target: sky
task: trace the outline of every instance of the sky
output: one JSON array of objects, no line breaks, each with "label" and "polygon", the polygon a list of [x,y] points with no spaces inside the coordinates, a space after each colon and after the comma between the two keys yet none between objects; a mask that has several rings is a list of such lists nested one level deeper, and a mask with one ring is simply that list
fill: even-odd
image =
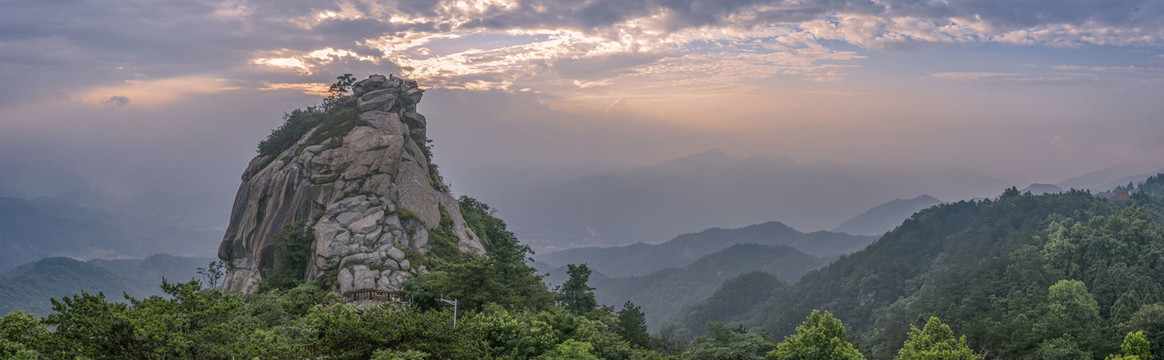
[{"label": "sky", "polygon": [[[314,104],[339,74],[397,74],[416,80],[428,91],[418,109],[428,117],[436,162],[446,168],[565,166],[611,168],[650,164],[717,147],[735,155],[787,156],[799,162],[886,163],[935,168],[961,167],[1021,184],[1056,181],[1121,162],[1159,162],[1164,156],[1164,4],[1158,0],[991,1],[839,0],[657,0],[161,1],[123,0],[81,1],[0,0],[0,178],[6,186],[47,193],[88,189],[130,197],[143,191],[178,190],[225,212],[256,145],[292,109]],[[473,181],[470,174],[449,180],[454,184]]]}]

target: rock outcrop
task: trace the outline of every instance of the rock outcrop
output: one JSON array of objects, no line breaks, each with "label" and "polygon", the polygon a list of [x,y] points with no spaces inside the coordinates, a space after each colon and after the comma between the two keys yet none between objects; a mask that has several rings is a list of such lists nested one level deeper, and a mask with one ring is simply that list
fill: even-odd
[{"label": "rock outcrop", "polygon": [[311,258],[304,274],[304,280],[325,280],[341,292],[359,289],[395,290],[410,276],[427,270],[408,255],[428,253],[430,232],[446,227],[442,233],[456,236],[456,245],[462,252],[485,253],[482,244],[463,219],[457,202],[431,168],[426,153],[426,119],[415,110],[423,94],[415,82],[392,76],[373,75],[352,85],[355,109],[348,112],[351,118],[343,121],[325,122],[305,134],[292,146],[278,154],[256,156],[244,172],[218,256],[228,264],[222,290],[254,293],[262,276],[262,271],[275,265],[276,251],[270,242],[286,224],[305,223],[304,228],[315,237],[311,245]]}]

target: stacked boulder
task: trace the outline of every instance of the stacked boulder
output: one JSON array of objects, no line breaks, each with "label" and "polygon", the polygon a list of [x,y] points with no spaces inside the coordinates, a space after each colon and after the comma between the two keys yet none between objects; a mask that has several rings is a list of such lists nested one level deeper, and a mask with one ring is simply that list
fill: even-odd
[{"label": "stacked boulder", "polygon": [[352,85],[359,120],[347,133],[308,146],[308,141],[323,125],[307,133],[293,146],[279,154],[255,157],[245,171],[235,201],[229,225],[219,250],[219,257],[227,263],[227,273],[222,290],[249,293],[256,291],[264,269],[276,266],[276,249],[269,243],[286,224],[299,224],[314,237],[310,262],[306,267],[304,279],[336,284],[334,290],[342,293],[362,289],[395,290],[410,276],[426,271],[413,257],[428,252],[429,232],[441,226],[443,215],[461,251],[484,254],[484,247],[463,220],[456,200],[431,169],[426,151],[426,119],[415,110],[423,94],[415,82],[392,76],[374,75]]}]

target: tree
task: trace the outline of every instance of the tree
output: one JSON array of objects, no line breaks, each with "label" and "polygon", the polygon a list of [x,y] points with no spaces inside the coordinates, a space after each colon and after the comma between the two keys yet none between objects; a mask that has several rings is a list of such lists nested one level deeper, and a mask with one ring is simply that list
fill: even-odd
[{"label": "tree", "polygon": [[931,317],[921,330],[912,326],[908,338],[896,359],[903,360],[975,360],[980,359],[966,344],[965,336],[956,339],[949,326],[943,323],[936,317]]},{"label": "tree", "polygon": [[1142,305],[1140,309],[1135,313],[1131,317],[1128,321],[1120,325],[1120,329],[1125,332],[1142,331],[1151,345],[1153,354],[1164,354],[1164,303],[1157,303],[1149,305]]},{"label": "tree", "polygon": [[355,79],[352,74],[346,73],[342,75],[337,77],[337,81],[329,86],[330,97],[333,98],[340,96],[351,92],[351,86],[355,83]]},{"label": "tree", "polygon": [[645,315],[640,308],[629,301],[624,304],[624,308],[618,312],[617,333],[625,340],[634,346],[646,348],[650,345],[650,336],[647,331],[647,326],[645,322]]},{"label": "tree", "polygon": [[709,359],[734,360],[763,359],[765,353],[771,351],[774,345],[772,340],[759,333],[749,332],[740,327],[733,329],[719,322],[708,323],[708,328],[705,335],[692,341],[688,348],[681,354],[680,359]]},{"label": "tree", "polygon": [[1150,344],[1146,337],[1141,330],[1134,333],[1128,333],[1124,339],[1121,348],[1123,355],[1110,355],[1105,360],[1152,360],[1153,357],[1151,353]]},{"label": "tree", "polygon": [[556,288],[558,299],[558,303],[572,313],[578,315],[584,315],[594,312],[598,306],[596,298],[593,292],[594,288],[588,286],[587,282],[592,272],[586,264],[577,265],[573,264],[568,264],[567,272],[569,277],[564,283]]},{"label": "tree", "polygon": [[1083,282],[1076,280],[1061,280],[1048,288],[1047,305],[1047,312],[1040,324],[1042,333],[1048,337],[1066,334],[1079,341],[1083,348],[1088,348],[1095,343],[1095,339],[1102,322],[1099,312],[1099,305],[1087,290]]},{"label": "tree", "polygon": [[224,274],[223,269],[225,264],[221,261],[210,261],[207,267],[198,267],[195,272],[206,279],[206,283],[210,289],[215,289],[218,287],[218,282],[223,278]]},{"label": "tree", "polygon": [[557,346],[550,351],[538,357],[538,359],[545,360],[598,360],[599,358],[591,353],[593,346],[587,342],[580,342],[573,339],[569,339],[557,345]]},{"label": "tree", "polygon": [[262,271],[263,279],[259,287],[259,291],[267,291],[271,289],[291,289],[303,283],[306,277],[306,268],[310,259],[313,236],[305,227],[305,222],[286,223],[279,233],[271,240],[270,244],[275,250],[275,260],[273,268]]},{"label": "tree", "polygon": [[5,359],[27,357],[39,354],[39,350],[49,341],[50,333],[49,329],[33,316],[23,312],[17,311],[0,318],[0,358]]},{"label": "tree", "polygon": [[796,334],[789,336],[772,351],[767,354],[766,359],[791,360],[837,360],[864,359],[863,355],[849,342],[847,333],[843,324],[827,311],[813,310],[804,323],[796,328]]},{"label": "tree", "polygon": [[1090,352],[1083,351],[1076,342],[1069,337],[1060,337],[1045,341],[1039,345],[1035,358],[1041,360],[1092,360],[1093,358]]},{"label": "tree", "polygon": [[508,310],[543,310],[552,306],[554,299],[535,269],[525,263],[532,251],[527,245],[521,244],[512,232],[508,231],[504,222],[491,215],[492,210],[488,205],[463,195],[459,201],[459,206],[466,223],[481,240],[487,250],[487,254],[483,256],[467,254],[432,267],[430,272],[410,279],[404,286],[422,308],[431,308],[439,306],[437,299],[441,296],[458,299],[463,309],[476,310],[492,302]]}]

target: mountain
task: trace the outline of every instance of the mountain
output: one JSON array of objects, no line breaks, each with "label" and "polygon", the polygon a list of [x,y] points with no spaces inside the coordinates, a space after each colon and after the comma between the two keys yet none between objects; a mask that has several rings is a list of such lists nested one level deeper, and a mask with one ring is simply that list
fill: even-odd
[{"label": "mountain", "polygon": [[104,292],[108,299],[121,299],[122,292],[132,288],[126,281],[107,269],[75,259],[60,257],[53,257],[20,266],[0,276],[0,313],[7,314],[14,311],[20,310],[44,316],[51,312],[50,298],[60,298],[78,293],[83,290],[91,293]]},{"label": "mountain", "polygon": [[[1163,322],[1152,310],[1164,307],[1164,277],[1157,276],[1164,253],[1164,226],[1159,215],[1164,208],[1164,198],[1139,196],[1130,201],[1109,201],[1081,191],[1035,196],[1008,189],[999,199],[945,204],[922,210],[868,247],[804,276],[786,291],[777,291],[746,309],[722,309],[709,302],[688,313],[721,314],[726,317],[705,319],[762,328],[778,337],[792,333],[812,309],[827,310],[843,321],[856,344],[870,349],[872,359],[891,359],[904,341],[910,327],[934,315],[966,337],[970,347],[998,358],[1024,358],[1048,346],[1075,346],[1094,354],[1115,353],[1125,333]],[[1077,303],[1089,310],[1078,313],[1061,312]]]},{"label": "mountain", "polygon": [[81,220],[53,216],[36,207],[29,201],[17,198],[5,197],[0,199],[0,271],[11,269],[21,264],[38,259],[53,256],[72,256],[89,257],[131,253],[136,253],[135,246],[141,244],[136,241],[122,238],[119,233],[109,226],[95,221]]},{"label": "mountain", "polygon": [[1130,163],[1126,162],[1116,164],[1111,166],[1061,181],[1057,185],[1064,189],[1083,189],[1095,192],[1111,190],[1117,186],[1125,185],[1130,182],[1137,183],[1144,181],[1147,177],[1164,171],[1164,165],[1157,163]]},{"label": "mountain", "polygon": [[822,163],[798,163],[787,157],[754,156],[739,158],[715,149],[650,165],[590,173],[543,168],[541,172],[518,169],[496,168],[481,169],[478,173],[458,175],[462,183],[480,177],[488,181],[463,185],[472,189],[473,196],[493,205],[521,239],[539,252],[554,251],[577,247],[620,246],[639,242],[651,244],[665,241],[679,235],[714,227],[740,227],[776,219],[802,231],[830,229],[861,212],[895,198],[913,197],[923,193],[946,199],[967,199],[977,196],[991,196],[994,190],[1012,185],[1001,180],[960,168],[922,169],[880,164],[854,166]]},{"label": "mountain", "polygon": [[352,95],[328,98],[322,106],[296,110],[287,115],[284,124],[259,144],[259,153],[244,170],[228,225],[217,255],[228,264],[222,290],[254,293],[265,278],[291,283],[314,279],[333,285],[333,290],[341,292],[364,289],[397,290],[406,278],[425,271],[429,256],[459,256],[461,252],[483,254],[486,248],[464,221],[457,200],[448,190],[431,158],[426,129],[427,119],[415,110],[423,94],[416,82],[392,76],[373,75],[351,85]]},{"label": "mountain", "polygon": [[[658,270],[645,275],[626,277],[611,277],[598,272],[593,274],[589,283],[600,303],[617,307],[629,300],[641,307],[646,316],[648,328],[654,329],[684,309],[709,296],[727,280],[743,273],[762,271],[790,284],[806,273],[825,264],[826,260],[809,255],[785,245],[761,245],[740,243],[705,256],[682,267]],[[568,277],[563,266],[550,272],[546,281],[552,284],[560,284]]]},{"label": "mountain", "polygon": [[661,269],[683,267],[702,257],[737,244],[786,245],[816,257],[827,258],[854,252],[870,244],[875,238],[871,237],[819,231],[810,233],[802,233],[779,222],[774,221],[735,229],[712,228],[698,233],[684,234],[662,244],[649,244],[639,243],[627,246],[571,249],[534,256],[536,260],[556,268],[571,263],[577,264],[586,263],[592,269],[610,276],[621,277],[647,274]]},{"label": "mountain", "polygon": [[891,230],[918,211],[941,203],[941,201],[929,195],[922,195],[911,199],[896,199],[881,205],[874,207],[852,219],[847,220],[833,231],[859,235],[879,236]]},{"label": "mountain", "polygon": [[196,272],[198,268],[208,266],[208,263],[218,259],[206,257],[190,257],[174,256],[167,254],[156,254],[142,259],[118,259],[114,260],[100,259],[89,260],[88,263],[99,266],[108,270],[119,276],[141,293],[149,294],[160,293],[159,286],[163,278],[171,282],[184,282],[194,278],[204,281]]},{"label": "mountain", "polygon": [[184,282],[194,278],[200,278],[196,273],[197,267],[206,267],[211,258],[194,258],[173,256],[165,254],[157,254],[144,259],[131,259],[111,260],[95,259],[88,262],[66,257],[51,257],[23,265],[0,275],[0,313],[5,314],[19,310],[43,316],[51,312],[50,298],[60,298],[84,291],[91,293],[103,292],[109,300],[124,301],[123,293],[138,298],[162,294],[160,287],[163,278],[172,282]]},{"label": "mountain", "polygon": [[1025,188],[1018,191],[1021,193],[1026,193],[1028,192],[1034,195],[1038,195],[1060,193],[1066,191],[1058,186],[1051,184],[1045,184],[1033,183]]},{"label": "mountain", "polygon": [[666,334],[673,338],[690,339],[704,335],[709,322],[723,322],[732,327],[740,325],[747,319],[755,318],[762,315],[750,313],[756,307],[771,298],[783,295],[789,288],[788,283],[767,272],[756,271],[742,274],[728,280],[710,296],[685,309],[659,328],[655,329],[657,333]]},{"label": "mountain", "polygon": [[209,228],[182,225],[125,211],[113,211],[79,204],[71,201],[44,197],[29,199],[10,197],[0,197],[0,271],[8,270],[23,263],[51,256],[62,256],[82,258],[119,258],[142,257],[155,253],[165,252],[186,255],[210,255],[214,236]]}]

